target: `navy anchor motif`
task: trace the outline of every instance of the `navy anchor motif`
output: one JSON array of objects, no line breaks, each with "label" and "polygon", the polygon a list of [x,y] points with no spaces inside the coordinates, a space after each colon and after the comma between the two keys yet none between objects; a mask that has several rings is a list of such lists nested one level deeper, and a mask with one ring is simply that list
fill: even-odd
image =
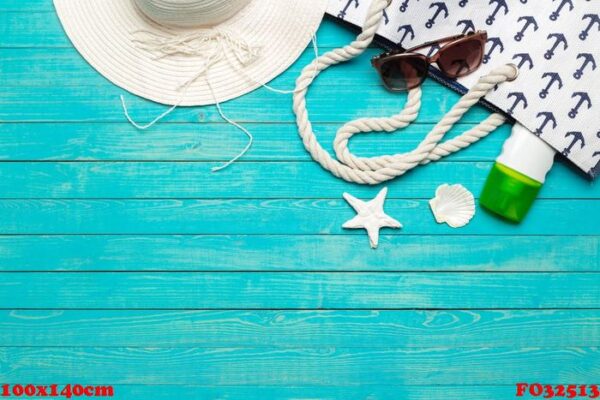
[{"label": "navy anchor motif", "polygon": [[564,149],[562,153],[565,157],[569,156],[569,155],[575,146],[579,141],[580,145],[580,148],[583,149],[586,145],[584,137],[582,133],[583,132],[576,131],[572,131],[565,134],[565,138],[573,137],[573,138],[570,144]]},{"label": "navy anchor motif", "polygon": [[533,69],[534,66],[533,61],[531,57],[528,53],[518,53],[513,56],[512,60],[521,59],[518,63],[518,68],[522,68],[527,62],[529,70]]},{"label": "navy anchor motif", "polygon": [[510,98],[514,96],[515,100],[513,104],[507,111],[508,114],[512,115],[514,112],[517,106],[522,103],[523,105],[523,109],[527,109],[528,107],[528,103],[524,93],[520,92],[510,92],[507,97]]},{"label": "navy anchor motif", "polygon": [[462,0],[460,2],[459,0],[459,5],[462,9],[463,8],[467,5],[469,0]]},{"label": "navy anchor motif", "polygon": [[475,31],[475,26],[472,20],[468,20],[467,19],[463,20],[459,20],[457,23],[457,26],[459,26],[463,25],[464,27],[463,31],[461,32],[464,34],[468,32],[472,32]]},{"label": "navy anchor motif", "polygon": [[489,48],[488,52],[484,55],[483,59],[483,63],[486,64],[488,63],[490,59],[496,48],[498,48],[500,53],[504,53],[504,46],[502,40],[498,37],[490,37],[492,38],[488,38],[487,42],[491,42],[492,44]]},{"label": "navy anchor motif", "polygon": [[561,2],[557,9],[553,12],[552,12],[550,16],[550,20],[555,21],[559,18],[561,12],[565,5],[569,5],[569,11],[573,11],[574,7],[572,0],[561,0]]},{"label": "navy anchor motif", "polygon": [[546,126],[550,123],[552,124],[552,129],[556,129],[557,127],[557,122],[555,117],[553,113],[551,112],[541,112],[537,114],[537,118],[543,117],[544,118],[540,126],[538,127],[534,133],[538,136],[540,136],[544,131]]},{"label": "navy anchor motif", "polygon": [[568,44],[565,36],[561,33],[552,33],[548,35],[547,39],[549,39],[554,38],[555,40],[554,44],[547,51],[544,55],[545,60],[550,60],[555,54],[555,52],[558,47],[562,42],[563,46],[563,49],[566,50],[568,49]]},{"label": "navy anchor motif", "polygon": [[587,105],[587,109],[590,109],[592,107],[592,103],[589,94],[585,92],[574,92],[571,98],[573,98],[578,97],[579,99],[577,103],[574,107],[575,108],[571,109],[568,115],[571,119],[575,119],[577,116],[581,107],[585,104]]},{"label": "navy anchor motif", "polygon": [[503,9],[504,13],[504,15],[508,14],[509,10],[508,6],[505,0],[490,0],[489,5],[496,4],[496,7],[486,20],[486,24],[491,26],[494,22],[500,10]]},{"label": "navy anchor motif", "polygon": [[582,53],[578,54],[577,59],[584,58],[584,61],[581,66],[573,75],[574,78],[579,80],[582,77],[587,66],[589,64],[591,65],[592,71],[596,70],[597,66],[594,58],[592,54],[588,53]]},{"label": "navy anchor motif", "polygon": [[440,50],[441,46],[440,45],[436,43],[437,44],[433,44],[428,52],[427,57],[430,57],[435,53]]},{"label": "navy anchor motif", "polygon": [[[596,165],[596,167],[590,169],[590,170],[588,173],[591,175],[597,175],[596,169],[600,166],[600,163]],[[600,151],[595,151],[592,156],[592,160],[600,156]]]},{"label": "navy anchor motif", "polygon": [[558,88],[562,90],[563,84],[563,82],[559,74],[555,72],[546,72],[542,75],[542,79],[549,77],[551,78],[548,83],[546,87],[540,91],[539,96],[540,98],[545,99],[549,93],[550,90],[556,81],[558,84]]},{"label": "navy anchor motif", "polygon": [[518,19],[518,22],[525,21],[527,21],[526,22],[521,30],[515,35],[514,40],[519,42],[523,39],[524,35],[530,25],[531,26],[533,27],[534,32],[538,30],[539,28],[538,24],[533,16],[523,16]]},{"label": "navy anchor motif", "polygon": [[348,0],[347,3],[343,9],[339,12],[338,17],[339,18],[343,19],[346,17],[348,10],[353,3],[354,3],[355,8],[358,8],[359,6],[360,5],[358,0]]},{"label": "navy anchor motif", "polygon": [[435,23],[439,15],[442,13],[444,14],[443,18],[445,19],[448,18],[449,14],[448,8],[444,2],[433,2],[429,7],[430,9],[435,7],[436,9],[435,13],[433,15],[425,24],[426,28],[431,29]]},{"label": "navy anchor motif", "polygon": [[[597,175],[597,174],[600,169],[600,161],[595,167],[591,168],[592,169],[588,172],[592,175]],[[592,160],[593,160],[600,156],[600,151],[595,151],[592,156]],[[600,138],[600,132],[599,130],[596,134],[596,136],[599,140]]]},{"label": "navy anchor motif", "polygon": [[[410,0],[405,0],[400,4],[399,11],[403,13],[407,10],[409,3]],[[418,1],[420,0],[415,0]]]},{"label": "navy anchor motif", "polygon": [[589,19],[590,21],[588,26],[580,33],[579,38],[584,41],[586,40],[590,32],[594,25],[598,25],[598,29],[600,32],[600,16],[597,14],[587,14],[583,16],[582,20],[584,20]]},{"label": "navy anchor motif", "polygon": [[397,32],[399,32],[403,31],[404,33],[398,43],[398,45],[402,47],[402,45],[407,36],[409,35],[411,36],[410,40],[413,40],[415,37],[415,33],[411,25],[403,25],[398,28]]}]

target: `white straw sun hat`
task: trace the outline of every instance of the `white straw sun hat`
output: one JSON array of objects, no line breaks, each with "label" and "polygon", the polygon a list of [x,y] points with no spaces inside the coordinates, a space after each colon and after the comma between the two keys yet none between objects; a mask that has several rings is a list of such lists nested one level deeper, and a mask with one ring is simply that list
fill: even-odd
[{"label": "white straw sun hat", "polygon": [[268,82],[283,72],[301,55],[319,26],[327,5],[327,0],[54,0],[56,11],[67,34],[76,48],[95,69],[115,84],[132,93],[163,104],[188,106],[214,104],[241,96]]}]

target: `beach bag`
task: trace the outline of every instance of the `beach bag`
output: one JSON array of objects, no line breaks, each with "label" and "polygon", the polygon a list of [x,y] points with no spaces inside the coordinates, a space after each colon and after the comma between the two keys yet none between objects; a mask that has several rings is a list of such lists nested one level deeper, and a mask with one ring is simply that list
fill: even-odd
[{"label": "beach bag", "polygon": [[[498,109],[509,115],[553,147],[587,174],[594,177],[600,173],[600,73],[597,64],[600,60],[600,1],[564,0],[547,1],[507,0],[476,1],[472,0],[393,0],[387,9],[378,33],[379,43],[385,47],[406,48],[437,38],[480,29],[489,32],[484,63],[476,73],[453,81],[445,77],[433,66],[430,71],[431,76],[456,91],[464,93],[477,82],[478,78],[499,65],[513,63],[519,67],[520,75],[515,84],[502,86],[484,96],[488,106]],[[339,21],[344,21],[360,30],[371,0],[330,0],[328,14]],[[424,49],[424,54],[433,54],[437,48]]]}]

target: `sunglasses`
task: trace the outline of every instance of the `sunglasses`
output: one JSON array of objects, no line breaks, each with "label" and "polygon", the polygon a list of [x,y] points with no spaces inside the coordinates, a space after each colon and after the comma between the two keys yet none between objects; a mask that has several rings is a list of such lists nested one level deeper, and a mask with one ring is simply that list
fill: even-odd
[{"label": "sunglasses", "polygon": [[[427,76],[429,65],[436,63],[441,71],[450,78],[455,79],[469,74],[476,70],[482,63],[485,45],[487,41],[487,31],[478,31],[444,38],[426,43],[406,50],[396,50],[387,52],[373,58],[372,65],[378,72],[385,86],[388,90],[397,92],[410,90],[421,85]],[[429,57],[415,52],[421,49],[441,44],[446,42],[433,56]]]}]

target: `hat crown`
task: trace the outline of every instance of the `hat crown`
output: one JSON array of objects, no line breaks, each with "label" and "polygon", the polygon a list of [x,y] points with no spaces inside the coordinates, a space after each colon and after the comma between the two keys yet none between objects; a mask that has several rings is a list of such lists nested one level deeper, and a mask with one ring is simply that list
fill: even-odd
[{"label": "hat crown", "polygon": [[245,6],[252,0],[134,0],[139,9],[148,17],[159,24],[166,26],[183,27],[214,26],[230,18],[241,10]]}]

